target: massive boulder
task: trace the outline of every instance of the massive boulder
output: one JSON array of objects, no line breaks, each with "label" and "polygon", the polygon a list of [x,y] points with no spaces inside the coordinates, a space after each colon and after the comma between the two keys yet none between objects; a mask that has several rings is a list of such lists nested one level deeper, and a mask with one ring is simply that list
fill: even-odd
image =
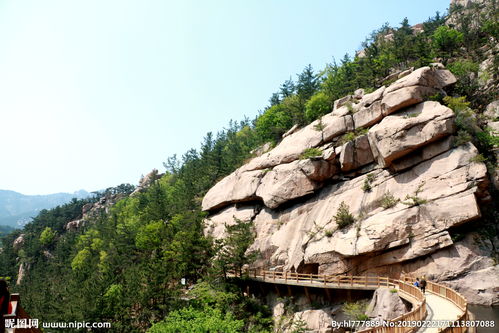
[{"label": "massive boulder", "polygon": [[372,127],[369,131],[369,139],[375,155],[380,165],[386,166],[390,165],[392,161],[401,157],[413,151],[418,148],[428,144],[441,138],[452,134],[455,130],[454,119],[454,113],[451,109],[444,106],[437,102],[428,101],[416,105],[402,112],[385,117],[380,123]]},{"label": "massive boulder", "polygon": [[[492,295],[494,280],[489,280],[484,292],[472,288],[472,282],[489,272],[495,264],[484,256],[473,256],[470,244],[456,239],[456,230],[480,222],[482,218],[481,204],[489,200],[487,168],[477,157],[479,151],[470,143],[454,146],[455,116],[453,111],[437,102],[423,100],[431,92],[446,93],[441,89],[455,82],[454,75],[439,67],[424,67],[407,73],[392,84],[368,94],[358,93],[337,101],[335,110],[305,127],[291,131],[275,148],[253,159],[215,185],[204,197],[202,207],[208,214],[206,232],[217,238],[224,237],[224,227],[237,219],[252,220],[257,235],[249,251],[259,251],[262,255],[253,265],[262,268],[326,274],[375,274],[396,276],[404,272],[431,275],[438,281],[464,280],[462,291],[474,301],[485,304],[495,303]],[[415,99],[406,92],[428,91]],[[347,114],[341,110],[349,101],[354,104]],[[339,215],[340,206],[348,210]],[[474,297],[478,292],[486,296]]]},{"label": "massive boulder", "polygon": [[256,192],[266,171],[262,170],[246,171],[242,168],[241,168],[224,178],[208,191],[203,200],[202,207],[205,210],[215,209],[227,205],[228,203],[232,203],[245,201],[249,201],[256,198]]},{"label": "massive boulder", "polygon": [[409,311],[408,310],[405,304],[399,296],[397,292],[393,292],[393,291],[385,287],[381,287],[375,290],[373,297],[370,303],[367,308],[366,315],[373,319],[386,320],[390,320],[395,318]]},{"label": "massive boulder", "polygon": [[384,115],[388,115],[401,109],[424,101],[425,99],[442,91],[441,89],[456,82],[454,75],[449,70],[426,67],[421,67],[410,74],[401,78],[388,87],[383,94],[381,105]]},{"label": "massive boulder", "polygon": [[261,198],[266,206],[270,208],[276,208],[284,202],[310,194],[323,185],[319,182],[329,178],[335,173],[335,167],[329,163],[323,160],[314,160],[308,159],[306,160],[301,160],[277,166],[273,169],[265,174],[257,191],[256,195]]}]

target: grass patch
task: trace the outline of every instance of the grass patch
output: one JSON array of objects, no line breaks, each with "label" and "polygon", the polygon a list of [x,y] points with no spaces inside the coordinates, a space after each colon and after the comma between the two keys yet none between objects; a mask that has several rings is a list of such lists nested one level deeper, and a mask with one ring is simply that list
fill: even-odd
[{"label": "grass patch", "polygon": [[477,154],[477,155],[469,159],[471,160],[468,161],[478,163],[482,163],[488,160],[481,154]]},{"label": "grass patch", "polygon": [[313,157],[317,157],[322,155],[322,151],[320,149],[316,148],[307,148],[300,156],[300,160],[308,159]]},{"label": "grass patch", "polygon": [[367,133],[369,129],[367,128],[360,128],[354,131],[345,133],[340,139],[339,141],[338,141],[340,145],[342,145],[348,142],[352,141],[358,137],[363,135],[367,134]]},{"label": "grass patch", "polygon": [[418,112],[414,112],[404,115],[404,117],[405,119],[418,117],[422,112],[420,111]]}]

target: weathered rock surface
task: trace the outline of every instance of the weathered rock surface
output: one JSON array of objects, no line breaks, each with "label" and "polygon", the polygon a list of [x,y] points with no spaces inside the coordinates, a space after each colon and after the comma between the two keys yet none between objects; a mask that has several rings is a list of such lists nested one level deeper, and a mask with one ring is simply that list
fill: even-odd
[{"label": "weathered rock surface", "polygon": [[402,300],[399,296],[397,292],[393,293],[389,288],[381,287],[375,290],[373,297],[370,303],[367,308],[366,315],[373,319],[388,320],[393,319],[409,311],[406,306]]},{"label": "weathered rock surface", "polygon": [[[314,310],[310,309],[295,313],[294,316],[293,322],[297,322],[302,321],[306,323],[307,332],[320,333],[328,333],[332,332],[332,318],[330,314],[326,311],[321,309]],[[292,330],[289,331],[292,332]]]},{"label": "weathered rock surface", "polygon": [[291,199],[297,198],[312,193],[317,187],[317,183],[306,176],[299,166],[299,160],[288,164],[283,164],[276,167],[271,171],[267,172],[263,178],[256,194],[263,199],[265,205],[270,208],[276,208],[281,204]]},{"label": "weathered rock surface", "polygon": [[368,135],[375,157],[377,157],[379,165],[389,166],[392,161],[405,155],[413,151],[418,148],[451,134],[455,131],[454,118],[454,112],[450,109],[437,102],[428,101],[412,107],[404,111],[384,118],[381,122],[370,129]]},{"label": "weathered rock surface", "polygon": [[[203,200],[203,209],[210,213],[206,232],[217,238],[223,237],[225,224],[233,223],[234,218],[252,220],[256,231],[256,238],[249,251],[258,250],[262,256],[254,265],[261,268],[330,274],[377,274],[395,276],[403,272],[431,275],[438,281],[462,281],[467,293],[482,296],[469,299],[482,303],[495,303],[491,289],[498,281],[489,278],[485,293],[471,286],[478,276],[468,272],[485,272],[495,265],[489,255],[479,255],[471,243],[456,240],[455,230],[481,220],[480,203],[491,199],[487,190],[489,181],[485,164],[476,161],[477,149],[470,143],[454,147],[454,111],[435,101],[423,101],[427,93],[411,101],[415,92],[442,92],[442,88],[455,82],[454,75],[439,66],[421,68],[408,73],[388,87],[383,87],[370,94],[357,93],[337,101],[335,110],[315,122],[288,135],[273,149],[253,159],[210,189]],[[339,228],[335,217],[342,202],[346,204],[354,220],[352,224]],[[309,148],[317,148],[321,155],[300,161],[300,156]],[[353,103],[353,112],[342,113],[348,102]],[[367,134],[345,143],[348,138],[367,130]],[[493,243],[492,248],[499,248],[499,244]]]},{"label": "weathered rock surface", "polygon": [[257,212],[256,208],[252,206],[245,206],[239,207],[233,206],[229,206],[205,220],[205,233],[212,236],[216,239],[222,239],[225,235],[225,225],[234,225],[236,222],[236,220],[249,221],[253,219]]},{"label": "weathered rock surface", "polygon": [[450,71],[443,69],[438,69],[427,67],[423,67],[414,71],[410,74],[401,78],[385,89],[384,94],[390,93],[400,89],[412,86],[424,86],[433,88],[437,89],[441,89],[449,85],[453,84],[457,81],[454,75]]},{"label": "weathered rock surface", "polygon": [[383,98],[381,102],[381,107],[383,115],[388,115],[397,111],[401,109],[421,102],[430,96],[435,94],[439,91],[431,87],[421,86],[410,86],[408,87],[403,87],[398,90],[386,93]]},{"label": "weathered rock surface", "polygon": [[153,169],[153,170],[141,178],[138,185],[135,189],[130,195],[132,196],[136,195],[141,192],[145,191],[148,188],[157,180],[161,178],[164,174],[160,174],[157,169]]},{"label": "weathered rock surface", "polygon": [[341,149],[342,151],[339,161],[341,165],[341,170],[345,172],[350,170],[355,169],[370,163],[374,161],[373,155],[370,146],[369,141],[366,135],[358,137],[351,141],[344,144]]},{"label": "weathered rock surface", "polygon": [[361,109],[353,114],[353,120],[356,128],[368,127],[380,121],[383,117],[381,106],[381,102],[378,100],[366,107],[361,108]]},{"label": "weathered rock surface", "polygon": [[244,201],[249,201],[256,198],[256,192],[263,176],[267,172],[264,170],[244,171],[244,167],[235,171],[235,172],[224,178],[208,191],[203,200],[202,205],[203,209],[207,210],[221,207],[229,203],[232,203]]},{"label": "weathered rock surface", "polygon": [[25,240],[25,234],[21,234],[14,240],[13,245],[13,249],[16,251],[20,250],[24,244]]},{"label": "weathered rock surface", "polygon": [[409,74],[399,79],[387,88],[384,92],[381,104],[384,115],[388,115],[403,108],[423,101],[428,97],[437,93],[443,88],[456,82],[454,75],[449,70],[427,67],[422,67]]}]

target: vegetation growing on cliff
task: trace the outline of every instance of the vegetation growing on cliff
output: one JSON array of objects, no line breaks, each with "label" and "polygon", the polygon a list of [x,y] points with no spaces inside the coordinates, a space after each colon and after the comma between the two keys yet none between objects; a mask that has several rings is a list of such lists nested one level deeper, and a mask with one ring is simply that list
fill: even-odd
[{"label": "vegetation growing on cliff", "polygon": [[[416,34],[405,19],[397,29],[385,25],[370,35],[363,44],[362,53],[353,58],[347,55],[338,62],[334,61],[318,74],[308,65],[295,81],[288,79],[271,98],[269,106],[254,120],[231,121],[227,128],[216,134],[208,133],[199,150],[191,149],[181,157],[173,156],[165,161],[166,174],[145,191],[119,201],[108,213],[93,217],[92,221],[74,232],[65,229],[67,222],[80,218],[84,204],[93,203],[98,199],[76,200],[51,210],[43,211],[22,230],[2,237],[3,250],[0,256],[0,276],[6,276],[15,281],[21,263],[28,271],[22,283],[12,289],[21,293],[24,306],[33,317],[48,321],[111,321],[116,332],[144,332],[152,326],[151,332],[187,331],[194,328],[207,331],[224,327],[237,331],[260,332],[270,331],[271,323],[269,310],[257,301],[245,298],[237,287],[222,278],[228,270],[239,270],[249,260],[244,255],[249,242],[247,224],[241,223],[231,231],[234,243],[216,244],[202,233],[204,215],[200,208],[201,199],[208,189],[243,163],[257,147],[268,141],[278,142],[294,124],[304,125],[331,111],[334,100],[361,88],[371,91],[384,83],[383,79],[393,71],[428,65],[437,58],[460,78],[451,93],[468,98],[447,98],[446,103],[456,111],[461,135],[461,140],[476,139],[483,155],[493,161],[493,157],[488,151],[496,141],[475,121],[485,105],[497,96],[497,88],[489,87],[485,94],[477,91],[480,81],[478,71],[485,54],[478,49],[489,47],[499,39],[497,21],[487,15],[477,17],[479,24],[469,24],[470,16],[477,14],[473,9],[465,15],[456,15],[454,26],[444,26],[445,18],[439,14],[423,23],[423,31]],[[340,227],[352,224],[355,220],[344,203],[335,217]],[[392,207],[399,201],[387,192],[381,205],[385,208]],[[11,245],[21,233],[25,234],[23,245],[17,249]],[[412,206],[425,203],[415,195],[406,198]],[[487,75],[496,80],[498,66],[493,66]],[[131,192],[125,186],[109,193]],[[193,289],[188,292],[181,282],[183,278]],[[372,179],[366,182],[365,191],[369,192]],[[315,156],[320,152],[310,151],[306,158]],[[494,65],[498,63],[497,54],[493,59]],[[347,140],[356,138],[353,132]],[[463,9],[454,8],[453,13]]]}]

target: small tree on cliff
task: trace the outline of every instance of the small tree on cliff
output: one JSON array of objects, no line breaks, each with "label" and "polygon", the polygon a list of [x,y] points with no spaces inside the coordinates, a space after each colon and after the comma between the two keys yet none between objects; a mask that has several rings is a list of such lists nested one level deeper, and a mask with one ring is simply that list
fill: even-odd
[{"label": "small tree on cliff", "polygon": [[234,219],[236,223],[233,225],[225,225],[226,229],[227,235],[224,239],[217,241],[217,255],[214,264],[218,272],[223,274],[225,278],[228,271],[232,271],[241,274],[242,272],[242,267],[247,264],[251,264],[256,258],[258,253],[254,251],[247,253],[248,249],[254,241],[255,235],[254,229],[251,221],[243,221],[238,219]]}]

